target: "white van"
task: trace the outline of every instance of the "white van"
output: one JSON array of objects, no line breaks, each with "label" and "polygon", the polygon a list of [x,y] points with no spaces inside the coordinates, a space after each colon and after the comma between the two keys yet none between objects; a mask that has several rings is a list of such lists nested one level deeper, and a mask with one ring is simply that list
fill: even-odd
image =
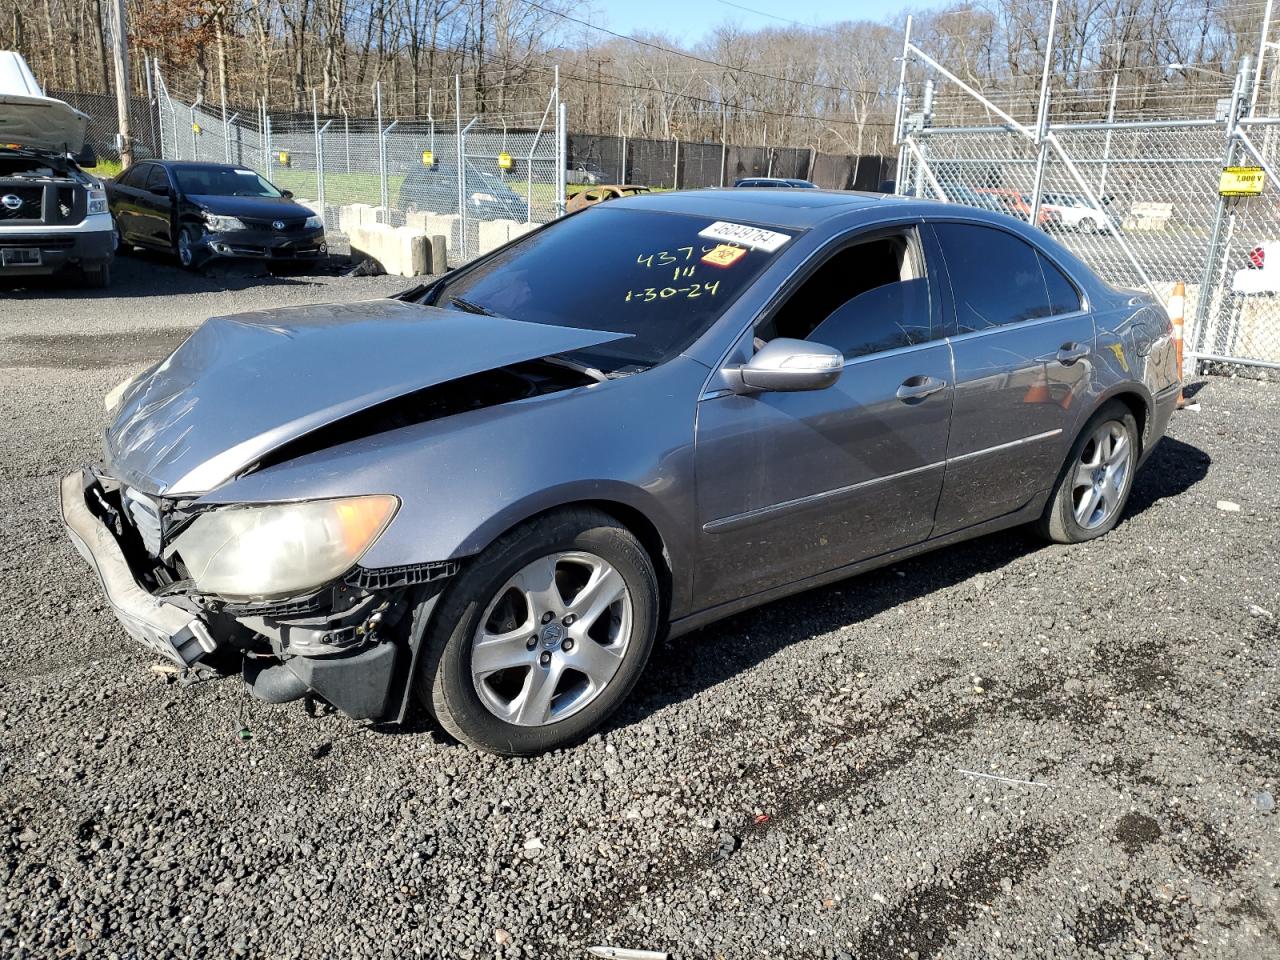
[{"label": "white van", "polygon": [[0,51],[0,278],[51,274],[65,270],[77,272],[90,287],[108,287],[116,237],[102,183],[82,170],[74,157],[83,150],[88,117],[64,102],[44,96],[28,65],[17,52]]}]

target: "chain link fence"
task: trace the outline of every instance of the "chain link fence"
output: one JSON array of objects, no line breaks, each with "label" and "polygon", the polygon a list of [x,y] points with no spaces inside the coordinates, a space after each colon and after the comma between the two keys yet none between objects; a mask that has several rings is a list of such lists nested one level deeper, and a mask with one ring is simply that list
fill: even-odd
[{"label": "chain link fence", "polygon": [[447,239],[450,262],[464,262],[562,214],[564,206],[564,152],[557,90],[549,89],[546,109],[541,114],[474,117],[464,123],[456,114],[445,122],[432,118],[405,120],[324,115],[319,112],[228,111],[225,123],[220,110],[201,103],[188,104],[170,96],[162,77],[156,74],[156,112],[161,155],[168,159],[235,163],[253,167],[323,217],[328,233],[347,237],[355,228],[380,224],[411,227]]},{"label": "chain link fence", "polygon": [[[1166,300],[1177,282],[1185,282],[1188,353],[1206,362],[1227,362],[1259,368],[1280,368],[1280,204],[1274,175],[1280,144],[1280,118],[1256,116],[1236,122],[1249,86],[1240,80],[1231,114],[1224,120],[1046,123],[1040,132],[1009,118],[1000,126],[943,126],[928,112],[905,118],[897,192],[1004,212],[1051,233],[1108,281],[1124,287],[1147,287]],[[1234,200],[1218,194],[1223,169],[1237,164],[1266,169],[1263,194]]]}]

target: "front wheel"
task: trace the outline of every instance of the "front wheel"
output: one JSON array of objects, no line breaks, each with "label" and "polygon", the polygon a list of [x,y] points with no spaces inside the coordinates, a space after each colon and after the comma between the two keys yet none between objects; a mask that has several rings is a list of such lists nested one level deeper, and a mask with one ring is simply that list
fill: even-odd
[{"label": "front wheel", "polygon": [[109,287],[111,282],[111,263],[105,261],[93,266],[81,268],[81,281],[83,286],[88,289],[105,289]]},{"label": "front wheel", "polygon": [[1110,401],[1094,414],[1074,444],[1038,526],[1042,535],[1058,543],[1076,543],[1102,536],[1115,526],[1131,491],[1137,462],[1138,434],[1135,418],[1127,406],[1118,401]]},{"label": "front wheel", "polygon": [[496,541],[465,568],[451,584],[424,630],[424,670],[416,680],[416,697],[457,740],[488,751],[510,755],[530,755],[573,744],[589,735],[620,705],[641,675],[654,643],[659,613],[657,580],[651,559],[635,536],[609,516],[596,510],[576,509],[554,512],[523,524]]},{"label": "front wheel", "polygon": [[203,251],[203,242],[200,234],[196,228],[189,225],[181,228],[176,241],[176,253],[180,263],[185,269],[198,270],[203,264],[207,256]]}]

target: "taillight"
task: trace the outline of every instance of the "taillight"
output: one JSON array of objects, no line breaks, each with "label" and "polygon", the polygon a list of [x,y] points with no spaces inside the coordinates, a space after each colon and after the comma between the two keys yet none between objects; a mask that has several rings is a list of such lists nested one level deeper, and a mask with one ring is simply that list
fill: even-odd
[{"label": "taillight", "polygon": [[1249,253],[1249,259],[1253,268],[1262,269],[1265,264],[1265,250],[1261,245],[1252,249]]}]

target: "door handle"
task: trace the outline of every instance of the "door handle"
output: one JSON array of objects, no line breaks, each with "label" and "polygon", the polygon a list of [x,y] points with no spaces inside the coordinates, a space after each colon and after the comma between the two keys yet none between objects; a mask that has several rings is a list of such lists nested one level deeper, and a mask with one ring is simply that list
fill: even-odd
[{"label": "door handle", "polygon": [[1074,342],[1070,342],[1063,345],[1057,353],[1056,358],[1061,364],[1069,366],[1089,355],[1091,351],[1089,347],[1083,344]]},{"label": "door handle", "polygon": [[947,381],[927,376],[919,375],[910,378],[902,383],[896,392],[896,397],[903,402],[909,402],[921,400],[944,389]]}]

